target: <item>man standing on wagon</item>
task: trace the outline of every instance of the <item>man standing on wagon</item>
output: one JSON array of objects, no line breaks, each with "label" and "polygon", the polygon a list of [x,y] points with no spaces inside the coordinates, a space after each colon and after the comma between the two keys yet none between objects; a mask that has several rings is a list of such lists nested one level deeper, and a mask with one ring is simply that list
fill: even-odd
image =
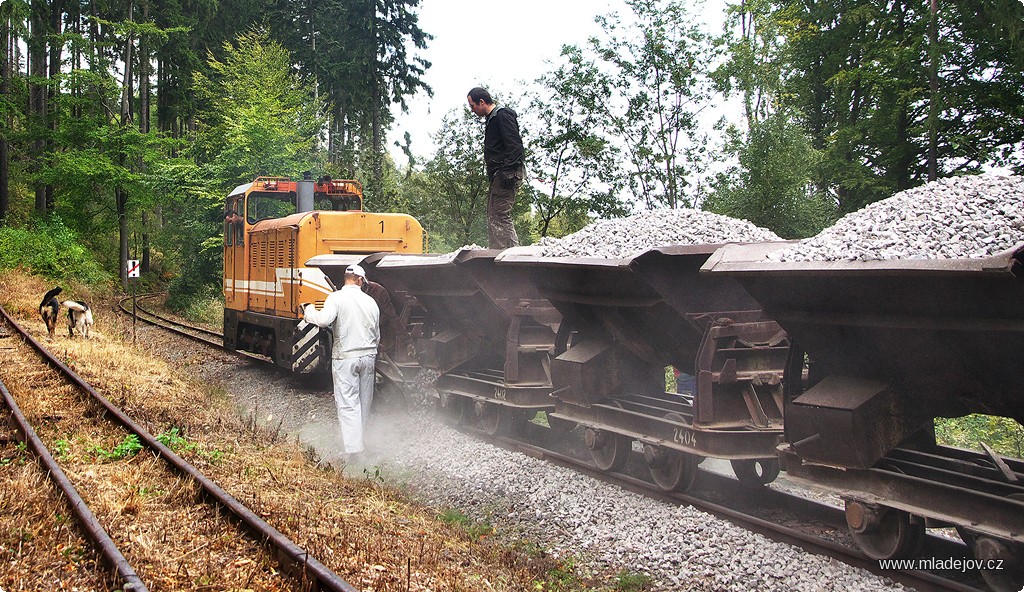
[{"label": "man standing on wagon", "polygon": [[488,91],[478,86],[469,91],[467,98],[470,110],[479,117],[485,118],[484,148],[483,152],[489,184],[487,214],[489,249],[505,249],[519,245],[511,215],[517,191],[525,179],[524,149],[516,114],[510,107],[497,107]]},{"label": "man standing on wagon", "polygon": [[380,339],[380,310],[373,298],[362,291],[362,286],[366,279],[365,272],[360,265],[351,265],[346,268],[343,287],[329,295],[325,300],[323,309],[318,312],[312,303],[305,306],[303,312],[305,320],[320,327],[333,326],[332,370],[334,393],[341,433],[343,449],[349,461],[364,450],[364,440],[363,435],[372,403],[375,377],[375,360]]}]

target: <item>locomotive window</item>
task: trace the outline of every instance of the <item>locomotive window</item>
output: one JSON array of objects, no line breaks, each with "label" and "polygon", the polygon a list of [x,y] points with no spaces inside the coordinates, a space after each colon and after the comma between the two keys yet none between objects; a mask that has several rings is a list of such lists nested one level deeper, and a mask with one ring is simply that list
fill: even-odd
[{"label": "locomotive window", "polygon": [[314,201],[314,209],[320,211],[331,211],[333,208],[333,202],[321,193],[317,193]]},{"label": "locomotive window", "polygon": [[235,244],[240,245],[238,246],[244,245],[244,237],[245,227],[241,217],[239,216],[235,225]]},{"label": "locomotive window", "polygon": [[240,245],[244,244],[244,224],[241,216],[242,210],[242,198],[236,198],[226,206],[224,233],[225,245],[227,246]]},{"label": "locomotive window", "polygon": [[352,196],[350,197],[341,197],[335,199],[332,205],[334,211],[358,211],[360,208],[360,201],[358,197]]},{"label": "locomotive window", "polygon": [[314,202],[314,209],[321,211],[356,211],[360,210],[360,201],[358,197],[354,196],[346,196],[336,195],[328,196],[323,193],[317,193]]},{"label": "locomotive window", "polygon": [[295,213],[295,206],[289,201],[282,200],[279,196],[261,196],[255,192],[250,194],[248,202],[247,220],[251,225],[261,220],[282,217]]}]

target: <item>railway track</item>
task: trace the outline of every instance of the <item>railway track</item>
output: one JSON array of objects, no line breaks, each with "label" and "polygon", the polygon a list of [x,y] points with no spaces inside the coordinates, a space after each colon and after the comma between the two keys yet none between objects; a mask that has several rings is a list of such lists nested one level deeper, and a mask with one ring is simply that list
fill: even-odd
[{"label": "railway track", "polygon": [[8,340],[0,354],[11,367],[19,363],[18,388],[1,386],[8,422],[61,491],[85,536],[123,589],[139,591],[151,588],[191,589],[198,585],[221,589],[242,587],[269,590],[329,590],[356,592],[354,588],[232,496],[171,449],[182,442],[173,430],[154,436],[124,411],[85,382],[65,361],[59,360],[0,308],[5,334],[21,338]]},{"label": "railway track", "polygon": [[133,323],[137,319],[149,324],[166,329],[186,338],[239,356],[252,361],[263,364],[274,364],[270,358],[239,350],[228,350],[223,347],[223,334],[217,331],[184,322],[161,315],[140,304],[139,301],[148,301],[161,296],[161,293],[148,293],[126,298],[119,299],[118,306],[121,312],[132,317]]},{"label": "railway track", "polygon": [[[555,445],[545,445],[547,428],[537,428],[525,433],[523,438],[492,436],[477,428],[461,424],[462,429],[501,446],[558,464],[662,501],[693,506],[775,540],[791,544],[891,579],[918,590],[952,590],[966,592],[986,590],[980,577],[975,574],[945,574],[916,570],[881,570],[877,562],[866,557],[852,541],[836,542],[846,538],[846,521],[842,509],[769,487],[754,489],[742,486],[733,478],[702,469],[698,486],[689,493],[667,493],[650,481],[647,473],[633,474],[601,471],[595,467],[587,455],[574,453]],[[928,534],[925,543],[931,557],[958,559],[969,557],[967,548],[962,542]],[[186,336],[191,326],[172,321],[147,310],[144,320]],[[787,522],[801,525],[785,525],[761,518],[767,510],[784,513]],[[628,464],[635,467],[645,465],[639,460]]]},{"label": "railway track", "polygon": [[[733,477],[710,470],[701,470],[695,486],[687,493],[667,493],[651,481],[646,472],[607,472],[597,469],[586,455],[555,445],[536,444],[545,441],[544,431],[527,426],[528,435],[521,439],[502,436],[490,436],[482,430],[463,426],[467,431],[507,448],[569,468],[595,478],[667,503],[688,505],[726,520],[776,541],[790,544],[819,555],[823,555],[887,578],[921,591],[944,591],[979,592],[986,589],[980,577],[954,579],[944,575],[918,570],[881,570],[877,562],[866,557],[847,536],[847,528],[843,510],[802,496],[769,487],[757,489],[742,485]],[[967,548],[963,543],[942,537],[929,535],[925,543],[931,557],[961,559],[967,557]],[[642,452],[635,451],[627,467],[644,467]],[[773,521],[762,518],[767,514],[773,514]]]}]

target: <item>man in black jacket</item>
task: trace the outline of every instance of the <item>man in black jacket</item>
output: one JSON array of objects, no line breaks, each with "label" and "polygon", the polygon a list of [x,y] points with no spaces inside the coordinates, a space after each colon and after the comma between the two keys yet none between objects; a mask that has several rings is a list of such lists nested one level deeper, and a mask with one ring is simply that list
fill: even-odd
[{"label": "man in black jacket", "polygon": [[511,108],[496,106],[488,91],[479,87],[470,90],[467,97],[470,109],[475,115],[485,118],[484,157],[490,186],[488,198],[488,231],[489,249],[505,249],[519,244],[511,215],[516,192],[525,179],[524,150],[516,114]]}]

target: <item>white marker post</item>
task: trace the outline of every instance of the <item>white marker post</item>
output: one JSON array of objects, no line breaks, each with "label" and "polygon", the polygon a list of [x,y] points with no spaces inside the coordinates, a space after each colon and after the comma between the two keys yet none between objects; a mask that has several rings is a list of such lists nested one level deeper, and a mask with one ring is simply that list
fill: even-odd
[{"label": "white marker post", "polygon": [[[127,276],[129,280],[140,277],[140,260],[130,260],[126,262]],[[133,344],[135,344],[136,336],[136,295],[135,282],[130,281],[133,306],[132,312]]]}]

